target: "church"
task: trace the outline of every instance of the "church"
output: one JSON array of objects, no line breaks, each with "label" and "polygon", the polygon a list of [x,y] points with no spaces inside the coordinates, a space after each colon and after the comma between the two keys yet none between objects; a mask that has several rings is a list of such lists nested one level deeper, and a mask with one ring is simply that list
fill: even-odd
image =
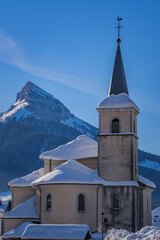
[{"label": "church", "polygon": [[[120,47],[120,40],[118,37],[117,42],[117,47],[114,66],[108,96],[102,102],[98,104],[97,109],[99,116],[99,124],[98,143],[87,135],[81,135],[72,141],[53,150],[42,153],[40,157],[44,162],[44,168],[37,170],[26,176],[12,180],[7,184],[12,193],[12,209],[3,215],[3,234],[2,239],[8,238],[7,232],[25,224],[25,233],[20,239],[25,239],[26,233],[31,232],[33,226],[38,225],[37,229],[42,229],[46,226],[60,226],[64,229],[67,224],[74,227],[76,225],[80,227],[88,226],[91,232],[101,231],[105,232],[110,228],[123,229],[134,232],[147,225],[151,225],[151,193],[156,187],[154,183],[149,180],[138,175],[138,147],[137,124],[137,117],[140,111],[138,107],[130,98],[127,86]],[[29,226],[26,231],[27,224]]]}]

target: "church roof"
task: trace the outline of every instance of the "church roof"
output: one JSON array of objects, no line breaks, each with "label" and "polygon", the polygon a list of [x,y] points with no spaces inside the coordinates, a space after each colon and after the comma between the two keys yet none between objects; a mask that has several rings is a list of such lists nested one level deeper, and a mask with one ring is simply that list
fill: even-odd
[{"label": "church roof", "polygon": [[17,218],[34,219],[39,218],[39,217],[36,212],[36,196],[34,196],[32,197],[27,200],[10,211],[4,214],[3,217],[4,218]]},{"label": "church roof", "polygon": [[62,145],[57,148],[50,151],[45,152],[40,155],[40,158],[44,160],[46,159],[53,160],[60,160],[77,159],[88,158],[97,157],[98,155],[98,146],[96,141],[89,137],[85,135],[81,135],[72,141],[66,144]]},{"label": "church roof", "polygon": [[139,175],[138,177],[138,181],[142,184],[148,187],[155,189],[156,187],[155,183],[146,178],[143,177]]},{"label": "church roof", "polygon": [[98,108],[102,108],[103,110],[103,108],[107,109],[116,108],[135,108],[138,112],[140,111],[137,105],[132,101],[128,95],[129,94],[123,93],[119,93],[121,94],[116,94],[118,95],[113,94],[106,98],[100,103],[98,104]]},{"label": "church roof", "polygon": [[118,182],[114,181],[106,181],[97,175],[97,170],[93,170],[76,161],[77,160],[68,160],[68,161],[57,166],[55,170],[34,181],[32,184],[34,186],[38,185],[59,184],[63,184],[61,183],[68,184],[72,183],[77,184],[99,184],[105,186],[132,186],[139,187],[139,183],[132,181],[122,181]]},{"label": "church roof", "polygon": [[114,94],[124,93],[128,94],[128,90],[126,81],[124,69],[123,64],[121,53],[120,46],[118,43],[116,54],[114,66],[111,82],[109,91],[109,95]]},{"label": "church roof", "polygon": [[2,239],[10,239],[17,238],[21,238],[22,235],[27,225],[32,224],[32,222],[25,222],[23,223],[16,228],[7,232],[4,234],[3,233]]},{"label": "church roof", "polygon": [[49,184],[66,183],[70,183],[89,184],[103,184],[103,179],[99,177],[96,170],[93,170],[87,167],[80,163],[75,160],[74,160],[71,159],[66,162],[57,166],[54,171],[48,173],[42,177],[34,181],[33,181],[32,185],[34,186],[36,185]]},{"label": "church roof", "polygon": [[91,234],[88,225],[76,224],[31,224],[27,226],[21,238],[24,239],[64,239],[76,239],[78,240],[91,239]]},{"label": "church roof", "polygon": [[8,185],[10,187],[26,187],[31,186],[31,183],[35,180],[39,178],[44,175],[44,168],[41,168],[41,169],[34,171],[31,173],[25,176],[18,178],[15,179],[9,182]]}]

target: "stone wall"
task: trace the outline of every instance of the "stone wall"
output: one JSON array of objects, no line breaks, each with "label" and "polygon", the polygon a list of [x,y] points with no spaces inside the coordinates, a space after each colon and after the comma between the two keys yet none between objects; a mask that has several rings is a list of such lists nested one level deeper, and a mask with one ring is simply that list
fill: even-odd
[{"label": "stone wall", "polygon": [[12,200],[11,207],[12,209],[19,205],[30,198],[35,195],[35,190],[34,188],[30,186],[31,187],[13,187],[9,189],[12,191]]}]

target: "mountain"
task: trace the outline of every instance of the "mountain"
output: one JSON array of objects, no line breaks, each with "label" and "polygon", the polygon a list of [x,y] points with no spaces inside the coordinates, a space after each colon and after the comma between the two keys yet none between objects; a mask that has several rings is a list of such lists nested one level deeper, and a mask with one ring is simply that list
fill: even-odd
[{"label": "mountain", "polygon": [[152,209],[154,209],[160,206],[160,156],[149,153],[140,150],[138,151],[139,165],[138,163],[139,169],[139,174],[149,179],[155,183],[156,185],[156,189],[152,194]]},{"label": "mountain", "polygon": [[96,128],[73,115],[60,101],[31,82],[28,82],[17,95],[16,102],[11,106],[9,110],[0,114],[0,187],[0,191],[6,190],[7,186],[7,182],[15,177],[24,175],[42,166],[43,162],[39,158],[39,154],[44,151],[52,149],[73,139],[81,134],[85,134],[95,139],[96,139],[98,132]]},{"label": "mountain", "polygon": [[[43,161],[39,159],[40,153],[57,147],[62,144],[66,143],[81,134],[85,134],[97,140],[98,129],[80,119],[75,116],[57,99],[31,82],[28,82],[17,95],[16,102],[7,111],[0,114],[0,192],[7,190],[7,185],[8,181],[14,178],[22,176],[30,172],[43,166]],[[156,183],[157,187],[156,191],[153,192],[153,208],[154,208],[160,205],[160,156],[144,152],[140,150],[138,151],[139,158],[139,173],[145,177]]]}]

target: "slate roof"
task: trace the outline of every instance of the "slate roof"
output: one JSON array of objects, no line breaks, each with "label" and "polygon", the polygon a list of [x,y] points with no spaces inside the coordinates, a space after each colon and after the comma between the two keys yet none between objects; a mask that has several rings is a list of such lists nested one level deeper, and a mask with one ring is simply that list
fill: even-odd
[{"label": "slate roof", "polygon": [[128,94],[128,90],[126,81],[124,69],[123,64],[121,53],[120,46],[118,43],[116,54],[114,66],[111,82],[110,86],[109,93],[108,95],[115,94],[124,93]]}]

